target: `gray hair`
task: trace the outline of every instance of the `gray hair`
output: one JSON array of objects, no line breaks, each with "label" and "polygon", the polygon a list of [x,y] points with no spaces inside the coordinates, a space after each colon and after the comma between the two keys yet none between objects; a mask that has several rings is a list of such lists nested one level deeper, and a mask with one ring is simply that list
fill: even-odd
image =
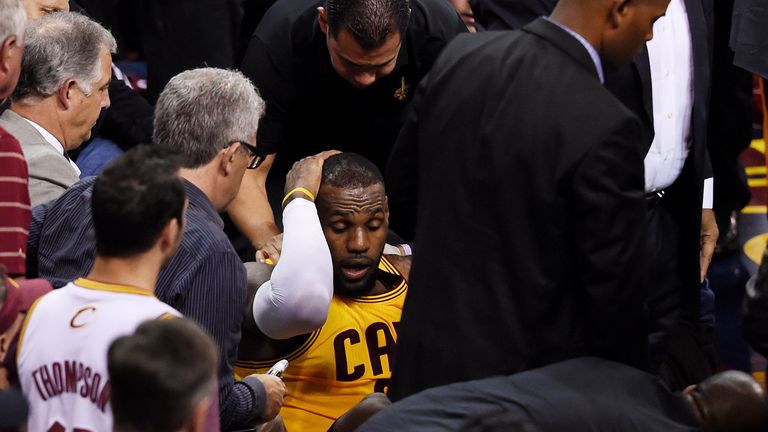
[{"label": "gray hair", "polygon": [[183,72],[172,78],[159,96],[155,109],[153,141],[155,145],[180,156],[180,166],[187,168],[197,168],[212,161],[218,152],[230,142],[235,141],[249,142],[250,137],[256,134],[259,120],[264,114],[265,104],[252,82],[240,72],[214,68],[201,68]]},{"label": "gray hair", "polygon": [[18,100],[29,96],[46,97],[52,96],[67,80],[75,80],[85,95],[90,95],[95,84],[102,78],[100,56],[102,49],[106,49],[111,53],[116,53],[117,45],[111,33],[99,24],[82,15],[72,12],[54,12],[28,23],[25,33],[25,48],[19,81],[11,99]]},{"label": "gray hair", "polygon": [[1,43],[11,36],[21,37],[23,35],[26,19],[26,14],[21,4],[20,0],[0,0],[0,43]]}]

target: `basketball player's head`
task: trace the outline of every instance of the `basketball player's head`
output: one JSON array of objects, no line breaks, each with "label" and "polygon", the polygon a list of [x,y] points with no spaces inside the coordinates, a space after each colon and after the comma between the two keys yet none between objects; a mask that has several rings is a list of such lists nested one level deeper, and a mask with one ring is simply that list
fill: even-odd
[{"label": "basketball player's head", "polygon": [[177,167],[172,158],[163,156],[150,147],[141,146],[126,153],[108,166],[95,181],[91,203],[95,233],[97,255],[106,258],[131,258],[148,252],[156,248],[165,261],[169,260],[180,243],[186,199],[183,184],[177,174]]},{"label": "basketball player's head", "polygon": [[218,352],[212,339],[191,320],[179,319],[149,321],[139,326],[134,334],[119,338],[113,342],[108,351],[108,368],[111,386],[111,405],[114,416],[114,431],[119,432],[204,431],[204,421],[212,402],[210,396],[215,390]]},{"label": "basketball player's head", "polygon": [[332,257],[334,269],[334,286],[337,293],[344,295],[363,295],[372,289],[376,280],[376,274],[387,236],[389,212],[383,177],[375,165],[361,156],[354,153],[342,153],[329,157],[324,163],[321,183],[316,202],[320,220]]}]

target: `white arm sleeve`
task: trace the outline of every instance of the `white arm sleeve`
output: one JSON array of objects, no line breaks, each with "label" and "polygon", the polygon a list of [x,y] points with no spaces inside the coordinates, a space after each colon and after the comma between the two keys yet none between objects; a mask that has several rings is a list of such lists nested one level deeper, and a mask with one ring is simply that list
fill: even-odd
[{"label": "white arm sleeve", "polygon": [[284,233],[280,258],[271,276],[271,280],[266,282],[258,289],[253,302],[253,312],[255,323],[264,334],[273,339],[285,339],[314,331],[325,323],[333,293],[333,273],[331,257],[320,223],[315,205],[306,199],[296,198],[287,205],[283,213]]}]

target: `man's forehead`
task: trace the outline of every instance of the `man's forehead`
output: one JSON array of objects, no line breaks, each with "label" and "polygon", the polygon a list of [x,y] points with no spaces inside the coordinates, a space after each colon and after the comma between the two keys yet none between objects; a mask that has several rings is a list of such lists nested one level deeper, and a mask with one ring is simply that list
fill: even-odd
[{"label": "man's forehead", "polygon": [[350,211],[356,207],[374,207],[379,205],[383,205],[386,201],[386,196],[383,184],[375,184],[365,187],[341,187],[322,185],[319,190],[317,201],[321,205],[328,211],[333,211],[341,209]]}]

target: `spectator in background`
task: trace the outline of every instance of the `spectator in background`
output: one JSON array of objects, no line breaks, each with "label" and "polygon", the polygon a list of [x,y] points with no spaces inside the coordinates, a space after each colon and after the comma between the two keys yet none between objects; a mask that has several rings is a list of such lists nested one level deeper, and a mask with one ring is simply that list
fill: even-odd
[{"label": "spectator in background", "polygon": [[[127,85],[120,70],[113,63],[112,68],[112,78],[109,85],[110,107],[104,110],[92,132],[93,138],[84,144],[77,152],[77,164],[85,175],[95,174],[110,161],[126,150],[138,144],[146,144],[151,142],[153,114],[153,107],[137,92]],[[101,22],[99,6],[107,2],[88,2],[88,8],[84,8],[74,1],[60,0],[21,0],[29,20],[37,19],[46,14],[61,11],[73,11],[92,17]],[[104,26],[114,30],[108,21]],[[91,14],[92,9],[98,9],[96,14]]]},{"label": "spectator in background", "polygon": [[[177,311],[153,296],[160,268],[173,257],[181,241],[186,201],[183,185],[172,159],[151,154],[151,148],[137,148],[112,163],[94,182],[91,204],[96,245],[96,258],[90,273],[39,299],[25,317],[24,328],[6,360],[16,376],[10,380],[19,385],[31,407],[28,427],[31,431],[80,429],[94,431],[112,430],[112,417],[109,402],[110,393],[106,357],[109,344],[117,337],[134,330],[142,321],[180,315]],[[82,374],[72,374],[72,370],[84,370]]]},{"label": "spectator in background", "polygon": [[79,14],[60,12],[50,14],[29,23],[25,35],[26,50],[22,64],[21,78],[12,96],[12,106],[0,116],[0,125],[19,139],[29,166],[29,185],[31,204],[35,206],[56,198],[79,179],[80,171],[67,155],[67,151],[75,149],[88,139],[101,111],[110,105],[108,90],[110,78],[111,54],[117,50],[115,40],[108,31],[98,24]]},{"label": "spectator in background", "polygon": [[110,346],[107,357],[111,389],[111,404],[114,417],[114,432],[204,431],[206,414],[214,403],[209,397],[216,384],[216,374],[218,359],[218,351],[212,339],[192,321],[184,319],[151,320],[139,326],[133,334],[118,338]]},{"label": "spectator in background", "polygon": [[[179,251],[161,272],[157,284],[156,295],[207,330],[217,343],[221,360],[218,373],[221,426],[223,430],[251,427],[256,423],[274,418],[279,411],[285,389],[282,381],[273,376],[255,375],[234,383],[232,369],[236,356],[247,292],[245,268],[223,232],[223,222],[218,214],[226,209],[238,191],[244,173],[253,163],[256,151],[253,145],[264,104],[253,85],[240,73],[211,68],[204,68],[184,72],[173,78],[159,98],[156,110],[153,145],[180,158],[181,174],[189,202],[183,240]],[[34,209],[29,239],[28,274],[41,274],[57,286],[89,270],[94,261],[94,241],[92,220],[89,208],[93,179],[86,179],[75,185],[56,201]]]},{"label": "spectator in background", "polygon": [[[0,126],[0,200],[0,204],[3,210],[0,214],[0,264],[4,265],[12,276],[25,275],[24,265],[28,230],[31,212],[28,185],[28,170],[21,147],[17,139]],[[18,81],[22,59],[24,40],[25,13],[18,0],[0,0],[0,64],[0,100],[4,99],[12,93]]]}]

